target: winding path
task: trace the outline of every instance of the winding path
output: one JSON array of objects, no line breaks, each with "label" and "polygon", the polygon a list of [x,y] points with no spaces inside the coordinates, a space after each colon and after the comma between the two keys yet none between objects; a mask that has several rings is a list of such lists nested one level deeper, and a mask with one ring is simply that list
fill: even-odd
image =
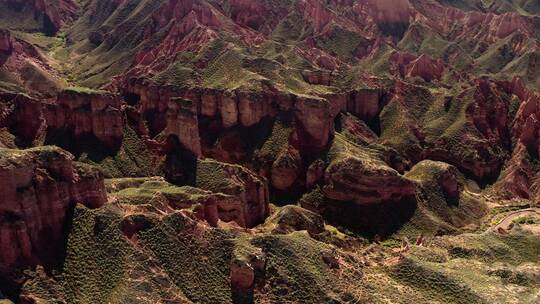
[{"label": "winding path", "polygon": [[499,227],[507,231],[511,229],[510,227],[514,220],[519,217],[530,215],[535,215],[539,217],[540,217],[540,208],[530,208],[528,209],[520,210],[512,212],[506,216],[496,225],[491,228],[494,231],[498,231]]}]

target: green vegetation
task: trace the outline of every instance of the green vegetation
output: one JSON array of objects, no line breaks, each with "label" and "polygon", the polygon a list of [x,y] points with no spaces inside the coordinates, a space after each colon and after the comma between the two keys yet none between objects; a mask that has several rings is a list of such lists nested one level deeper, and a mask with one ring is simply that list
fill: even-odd
[{"label": "green vegetation", "polygon": [[[25,4],[17,5],[0,3],[0,28],[9,28],[16,42],[16,53],[0,51],[0,93],[27,93],[49,108],[58,92],[81,94],[124,94],[130,106],[121,108],[127,125],[151,126],[153,141],[126,125],[120,145],[106,149],[92,134],[75,139],[73,130],[41,130],[44,136],[27,145],[55,144],[74,153],[74,168],[81,180],[104,172],[109,200],[105,206],[92,210],[79,206],[67,211],[65,254],[52,269],[32,268],[21,275],[22,295],[30,294],[39,303],[238,303],[253,296],[253,303],[537,303],[539,298],[538,259],[540,255],[539,218],[527,215],[513,219],[514,228],[494,231],[494,226],[511,212],[532,207],[531,200],[503,202],[495,179],[507,177],[517,163],[522,173],[532,176],[538,171],[538,157],[532,153],[518,160],[515,115],[534,111],[520,108],[519,85],[490,81],[478,85],[479,78],[507,81],[519,76],[531,90],[540,89],[539,3],[531,0],[410,0],[411,22],[394,22],[392,7],[378,7],[370,12],[369,4],[334,1],[259,0],[255,1],[208,0],[191,2],[143,0],[107,1],[75,0],[82,7],[72,18],[54,10],[66,23],[54,37],[49,18]],[[25,131],[11,94],[0,94],[0,168],[16,170],[17,186],[46,187],[54,172],[40,172],[31,180],[32,161],[55,165],[57,159],[72,157],[55,145],[22,150],[17,134]],[[242,198],[244,213],[260,212],[254,195],[268,195],[274,203],[293,202],[295,206],[275,207],[266,222],[249,230],[222,221],[212,227],[198,217],[202,201],[229,199],[231,194]],[[199,158],[161,131],[171,101],[182,109],[197,109],[203,155]],[[251,109],[238,104],[242,116],[264,114],[265,118],[253,127],[223,127],[220,108],[213,117],[202,114],[199,94],[213,94],[219,107],[224,105],[218,95],[248,96]],[[445,63],[442,79],[429,82],[403,75],[407,68],[393,61],[397,52],[428,55]],[[336,129],[326,149],[307,147],[299,121],[305,119],[335,120]],[[293,168],[298,174],[291,191],[260,190],[271,183],[272,167]],[[245,276],[255,275],[253,290],[231,290],[231,265],[239,259],[247,264]],[[296,103],[302,97],[329,104],[331,114],[309,113],[300,118]],[[428,14],[438,3],[469,11],[494,12],[484,21],[479,14],[465,16],[449,9],[441,22]],[[17,196],[25,194],[24,213],[37,211],[27,206],[33,192],[18,188]],[[224,204],[216,204],[221,219],[237,214]],[[68,184],[69,190],[51,188],[51,199],[68,191],[85,191]],[[24,229],[23,216],[2,211],[1,218],[13,216]],[[45,236],[51,229],[47,217],[33,227],[44,225]],[[40,213],[52,209],[38,196]],[[380,178],[390,190],[372,189]],[[540,180],[537,176],[530,194],[533,198]],[[516,26],[522,27],[506,36],[505,30]],[[307,184],[315,174],[318,179],[314,185]],[[134,79],[143,87],[132,88]],[[364,98],[366,90],[377,94]],[[417,196],[409,197],[414,185]],[[496,16],[510,11],[519,14]],[[336,226],[323,223],[320,216]]]},{"label": "green vegetation", "polygon": [[264,236],[256,238],[253,242],[256,246],[261,247],[267,256],[266,277],[266,284],[270,287],[260,294],[256,294],[256,299],[260,297],[268,298],[271,302],[290,303],[326,303],[335,301],[354,302],[364,302],[369,295],[363,293],[362,288],[354,288],[360,281],[363,273],[358,269],[344,269],[338,278],[338,273],[330,269],[322,258],[321,253],[332,250],[330,246],[311,239],[306,232],[294,232],[288,235]]},{"label": "green vegetation", "polygon": [[[412,218],[399,230],[398,235],[414,238],[420,235],[453,234],[461,232],[465,229],[479,226],[482,218],[488,213],[488,209],[485,204],[472,196],[467,191],[462,191],[465,180],[454,167],[444,163],[429,161],[423,161],[412,168],[405,176],[410,179],[414,180],[418,183],[417,192],[417,208]],[[458,193],[459,197],[449,197],[442,185],[445,176],[455,176],[458,188]]]},{"label": "green vegetation", "polygon": [[178,214],[173,214],[166,218],[156,227],[141,233],[141,242],[150,249],[161,262],[164,268],[172,279],[192,301],[202,303],[231,303],[231,293],[229,277],[229,265],[234,244],[230,239],[234,236],[225,231],[215,230],[207,231],[199,238],[192,234],[187,228],[186,218]]},{"label": "green vegetation", "polygon": [[107,93],[107,91],[92,89],[92,88],[76,86],[65,87],[64,91],[70,93],[70,92],[74,93],[85,94],[103,94]]},{"label": "green vegetation", "polygon": [[208,196],[208,192],[200,189],[187,186],[182,187],[178,187],[164,181],[154,180],[148,180],[136,187],[132,187],[123,189],[116,193],[115,195],[121,203],[138,205],[136,204],[145,204],[150,203],[151,200],[158,196],[162,196],[173,205],[191,205],[196,203],[199,198],[204,198]]},{"label": "green vegetation", "polygon": [[526,217],[521,217],[514,220],[513,223],[516,224],[525,225],[529,225],[540,224],[540,217],[536,216],[524,216]]},{"label": "green vegetation", "polygon": [[106,177],[133,177],[156,176],[161,170],[157,164],[157,160],[153,158],[152,154],[146,146],[143,140],[139,138],[135,132],[127,126],[124,131],[124,139],[120,148],[114,155],[107,155],[100,145],[93,145],[89,143],[88,147],[84,147],[80,150],[84,151],[78,158],[79,161],[94,165],[103,171]]},{"label": "green vegetation", "polygon": [[357,33],[348,31],[343,29],[339,27],[335,27],[330,33],[328,39],[320,42],[321,48],[327,51],[332,54],[336,54],[337,56],[346,60],[350,60],[355,58],[355,52],[359,45],[366,42],[364,38]]},{"label": "green vegetation", "polygon": [[82,303],[108,301],[114,300],[114,294],[122,290],[127,282],[124,280],[129,270],[129,264],[132,257],[132,250],[119,232],[118,227],[121,218],[110,211],[104,210],[93,211],[80,207],[74,213],[74,225],[69,237],[65,261],[60,279],[69,303]]},{"label": "green vegetation", "polygon": [[440,301],[444,303],[459,303],[463,304],[470,303],[488,303],[460,282],[436,270],[432,269],[410,259],[406,259],[393,267],[389,267],[388,272],[391,277],[404,284],[418,289],[423,292],[433,301]]}]

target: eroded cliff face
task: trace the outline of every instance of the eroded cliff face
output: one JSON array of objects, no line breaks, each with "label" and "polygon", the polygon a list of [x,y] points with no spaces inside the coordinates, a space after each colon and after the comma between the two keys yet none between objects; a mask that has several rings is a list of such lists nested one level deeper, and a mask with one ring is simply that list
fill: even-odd
[{"label": "eroded cliff face", "polygon": [[122,110],[121,107],[122,103],[120,98],[116,95],[104,92],[91,93],[71,91],[64,91],[58,95],[57,100],[53,103],[45,104],[43,110],[48,132],[65,131],[75,139],[90,135],[94,137],[109,148],[114,149],[119,147],[122,143],[124,126]]},{"label": "eroded cliff face", "polygon": [[0,31],[0,51],[7,55],[8,55],[12,52],[13,46],[13,40],[12,40],[10,31],[3,29],[1,30]]},{"label": "eroded cliff face", "polygon": [[535,182],[539,173],[538,169],[533,160],[539,156],[540,146],[538,141],[539,135],[540,123],[538,119],[540,112],[540,99],[537,93],[526,88],[521,80],[516,78],[512,81],[498,83],[504,90],[515,97],[519,105],[515,114],[511,122],[512,154],[494,188],[503,196],[507,198],[512,197],[518,197],[527,199],[538,200],[539,190]]},{"label": "eroded cliff face", "polygon": [[104,145],[108,149],[115,151],[122,143],[124,135],[124,112],[122,108],[122,101],[118,95],[105,92],[79,92],[67,90],[59,94],[55,100],[41,100],[20,94],[0,94],[0,101],[5,107],[5,112],[0,119],[0,127],[5,127],[20,140],[19,146],[27,146],[44,142],[64,146],[76,152],[78,144],[82,144],[77,140],[94,140]]},{"label": "eroded cliff face", "polygon": [[[196,185],[204,189],[233,196],[239,198],[241,203],[239,206],[230,205],[225,202],[218,202],[217,207],[218,213],[225,219],[231,216],[237,224],[243,227],[253,227],[263,222],[269,214],[269,202],[270,204],[268,183],[266,179],[241,166],[221,163],[211,160],[203,160],[198,163],[198,174]],[[230,217],[227,221],[231,221]]]},{"label": "eroded cliff face", "polygon": [[41,28],[47,35],[54,35],[65,25],[73,21],[79,8],[77,4],[70,0],[57,0],[53,1],[39,0],[32,0],[28,1],[24,0],[1,0],[0,4],[4,5],[3,9],[11,10],[17,12],[27,10],[33,14],[28,17],[42,22]]},{"label": "eroded cliff face", "polygon": [[[410,249],[442,251],[444,260],[462,251],[476,255],[476,249],[463,248],[463,240],[482,229],[482,242],[504,246],[497,235],[483,233],[483,218],[495,203],[515,205],[516,200],[533,206],[540,198],[540,142],[539,53],[538,13],[522,1],[509,6],[479,1],[371,0],[203,0],[79,1],[81,9],[71,0],[0,0],[0,16],[19,16],[21,20],[0,31],[0,148],[0,174],[7,198],[0,205],[0,250],[0,283],[8,272],[59,260],[67,223],[74,220],[61,276],[50,277],[40,268],[23,288],[22,303],[53,298],[59,302],[156,301],[209,303],[300,302],[374,302],[357,287],[374,276],[362,276],[363,268],[381,266],[385,269],[366,293],[381,287],[379,278],[385,276],[410,298],[425,291],[402,281],[403,269],[419,261],[407,258]],[[418,300],[480,302],[474,295],[480,289],[452,285],[452,298],[437,290]],[[388,237],[419,240],[392,250],[364,243]],[[95,164],[109,177],[107,198],[101,173],[74,160]],[[456,235],[458,246],[428,247],[452,239],[446,235]],[[73,154],[49,147],[25,149],[55,143]],[[402,302],[393,292],[387,296],[390,302]],[[380,252],[392,252],[392,259],[385,260]],[[438,242],[423,242],[432,237]]]},{"label": "eroded cliff face", "polygon": [[54,97],[61,89],[62,83],[58,72],[51,65],[49,61],[39,48],[23,39],[14,35],[10,30],[4,29],[0,29],[0,67],[3,71],[1,78],[2,84],[2,94],[7,92],[12,94],[26,92],[27,95],[39,97]]},{"label": "eroded cliff face", "polygon": [[52,147],[42,147],[25,150],[0,149],[0,177],[3,187],[3,199],[0,208],[0,257],[2,264],[0,270],[4,275],[17,268],[42,263],[56,263],[55,257],[62,249],[62,244],[65,240],[67,224],[71,213],[76,204],[83,204],[90,208],[98,208],[106,202],[106,196],[102,173],[87,165],[75,163],[72,155],[58,148]]},{"label": "eroded cliff face", "polygon": [[412,54],[396,52],[391,56],[391,60],[397,65],[396,69],[402,77],[420,77],[427,82],[431,82],[435,80],[441,80],[445,69],[443,60],[436,60],[426,55],[417,56]]}]

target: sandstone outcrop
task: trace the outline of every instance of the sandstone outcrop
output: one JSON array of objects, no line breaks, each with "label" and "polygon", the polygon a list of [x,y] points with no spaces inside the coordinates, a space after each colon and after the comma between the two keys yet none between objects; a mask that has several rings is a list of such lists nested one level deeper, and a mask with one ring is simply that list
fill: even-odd
[{"label": "sandstone outcrop", "polygon": [[534,155],[538,155],[540,147],[538,140],[540,126],[539,122],[540,114],[540,96],[535,93],[528,92],[522,95],[522,101],[513,121],[512,135],[515,141],[517,141],[526,147],[530,154]]},{"label": "sandstone outcrop", "polygon": [[44,105],[44,115],[46,120],[48,131],[61,130],[67,130],[76,139],[88,135],[93,136],[108,147],[112,149],[118,148],[122,142],[123,138],[123,116],[121,106],[121,100],[115,95],[104,92],[81,92],[66,90],[60,94],[54,103]]},{"label": "sandstone outcrop", "polygon": [[416,206],[416,186],[413,181],[405,177],[385,163],[375,151],[349,142],[339,134],[336,138],[330,152],[332,159],[325,170],[323,183],[320,189],[320,198],[315,201],[309,202],[318,195],[309,195],[303,198],[302,206],[309,209],[314,210],[323,215],[324,219],[333,224],[345,225],[362,230],[369,234],[374,234],[384,235],[392,231],[411,216]]},{"label": "sandstone outcrop", "polygon": [[243,248],[246,252],[235,252],[230,263],[230,282],[234,303],[244,304],[245,303],[253,303],[254,293],[254,289],[256,288],[257,282],[264,279],[265,272],[266,268],[267,258],[264,252],[260,248],[252,247]]},{"label": "sandstone outcrop", "polygon": [[327,146],[333,133],[334,125],[333,117],[331,111],[330,103],[324,99],[319,99],[297,98],[295,105],[295,116],[297,124],[295,138],[296,141],[301,150],[319,150]]},{"label": "sandstone outcrop", "polygon": [[324,232],[324,221],[321,215],[294,205],[290,205],[282,208],[268,219],[268,222],[275,226],[272,231],[275,233],[279,233],[286,234],[291,232],[305,230],[314,235]]},{"label": "sandstone outcrop", "polygon": [[537,172],[530,160],[529,154],[526,147],[522,144],[520,142],[516,148],[515,148],[511,159],[506,163],[506,167],[502,170],[501,175],[493,187],[496,193],[501,197],[506,199],[519,198],[536,200],[533,185]]},{"label": "sandstone outcrop", "polygon": [[0,94],[0,102],[5,108],[5,112],[0,119],[0,127],[5,127],[25,145],[28,145],[43,136],[46,129],[46,123],[45,118],[42,112],[42,105],[40,101],[21,94]]},{"label": "sandstone outcrop", "polygon": [[[123,183],[129,183],[128,187],[120,190],[116,188],[112,194],[120,204],[129,206],[136,202],[140,204],[148,204],[159,210],[165,214],[178,210],[192,210],[194,214],[198,219],[206,221],[210,226],[217,227],[220,221],[226,223],[236,223],[237,226],[250,228],[253,223],[259,222],[265,218],[267,214],[247,213],[250,212],[257,212],[253,205],[259,202],[250,202],[250,206],[246,201],[246,196],[241,194],[235,195],[231,195],[218,192],[207,191],[202,189],[188,186],[175,186],[161,179],[144,178],[141,182],[126,180],[120,181]],[[132,231],[139,226],[136,221],[130,220],[126,222],[126,231]],[[262,201],[263,212],[267,208]],[[130,236],[135,233],[129,233]]]},{"label": "sandstone outcrop", "polygon": [[426,81],[431,82],[435,80],[441,80],[445,69],[444,63],[441,59],[436,60],[424,54],[417,56],[413,54],[400,52],[394,52],[391,57],[391,59],[397,66],[397,70],[401,77],[420,77]]},{"label": "sandstone outcrop", "polygon": [[512,122],[512,127],[510,132],[512,137],[513,149],[511,158],[507,161],[499,179],[494,186],[495,191],[502,197],[507,199],[514,198],[518,198],[538,200],[538,188],[534,185],[538,172],[534,165],[534,161],[538,156],[540,152],[540,144],[538,140],[540,132],[540,123],[538,119],[540,116],[540,97],[535,93],[527,89],[519,78],[509,82],[499,83],[508,93],[513,94],[519,99],[520,104]]},{"label": "sandstone outcrop", "polygon": [[[170,180],[183,185],[188,185],[217,194],[222,194],[226,196],[210,197],[207,205],[214,204],[217,208],[217,215],[224,221],[235,221],[240,227],[252,227],[263,222],[269,214],[269,188],[267,180],[248,169],[239,165],[223,163],[212,159],[190,159],[194,162],[188,166],[185,161],[173,158],[181,152],[177,151],[172,151],[166,164],[167,168],[165,175]],[[216,214],[214,206],[214,211],[208,209],[209,214]],[[178,166],[176,162],[181,163]]]},{"label": "sandstone outcrop", "polygon": [[382,162],[365,161],[359,158],[352,156],[346,156],[339,160],[332,163],[326,170],[324,192],[326,196],[332,199],[340,201],[351,201],[360,205],[377,204],[387,202],[398,202],[402,200],[409,199],[414,196],[414,183],[400,176],[398,172],[392,169]]},{"label": "sandstone outcrop", "polygon": [[201,142],[199,135],[199,129],[198,118],[194,102],[179,98],[177,98],[170,101],[167,112],[167,126],[165,132],[167,136],[175,135],[183,146],[190,151],[197,157],[202,157]]},{"label": "sandstone outcrop", "polygon": [[[251,171],[241,166],[222,163],[209,159],[199,161],[197,167],[197,175],[196,186],[203,189],[217,193],[222,193],[239,198],[241,203],[241,211],[239,209],[238,224],[243,227],[253,227],[258,224],[264,222],[269,213],[269,192],[267,180],[258,176]],[[223,210],[225,214],[228,211],[225,205],[218,211]]]},{"label": "sandstone outcrop", "polygon": [[297,150],[293,148],[289,148],[281,152],[277,157],[272,166],[271,175],[272,186],[278,190],[286,190],[290,188],[295,182],[299,177],[302,167],[302,162],[300,154]]},{"label": "sandstone outcrop", "polygon": [[[334,104],[332,100],[289,96],[278,92],[260,92],[228,91],[205,89],[183,89],[171,90],[167,87],[160,87],[150,84],[133,81],[129,86],[125,95],[134,96],[136,101],[134,106],[138,112],[138,120],[147,120],[149,130],[139,132],[145,134],[155,135],[166,129],[168,135],[172,134],[177,135],[181,143],[196,155],[201,157],[203,149],[200,138],[204,135],[199,117],[222,128],[230,128],[234,126],[249,128],[261,123],[265,118],[275,118],[279,112],[293,112],[296,122],[295,128],[296,134],[294,145],[300,150],[319,150],[327,146],[330,141],[333,128],[333,120],[342,107],[346,107],[346,104]],[[369,117],[375,116],[380,110],[379,99],[376,99],[375,109],[364,110]],[[365,101],[359,95],[357,104]],[[180,125],[189,127],[182,131]],[[362,111],[362,106],[358,105],[358,110]]]},{"label": "sandstone outcrop", "polygon": [[7,55],[11,54],[13,47],[13,40],[12,40],[10,31],[1,28],[0,33],[0,52],[1,52]]},{"label": "sandstone outcrop", "polygon": [[79,7],[76,3],[71,0],[60,0],[52,2],[45,0],[1,0],[0,3],[6,3],[8,8],[18,11],[25,9],[28,9],[33,12],[32,18],[38,19],[39,18],[43,18],[43,32],[49,35],[54,35],[63,26],[73,21]]},{"label": "sandstone outcrop", "polygon": [[72,155],[58,148],[52,147],[43,147],[26,150],[15,150],[1,149],[0,154],[0,177],[3,187],[3,200],[0,206],[0,259],[2,265],[0,272],[6,273],[17,267],[40,263],[55,262],[51,258],[56,254],[65,236],[64,228],[70,212],[78,202],[92,208],[101,207],[106,201],[106,197],[102,173],[89,166],[74,163]]},{"label": "sandstone outcrop", "polygon": [[441,162],[428,160],[424,160],[413,167],[405,176],[420,183],[433,183],[435,184],[426,186],[433,190],[438,191],[433,187],[438,187],[440,191],[450,205],[454,204],[459,201],[461,189],[461,186],[458,180],[458,172],[457,168],[451,165]]},{"label": "sandstone outcrop", "polygon": [[382,109],[385,105],[386,100],[384,91],[380,89],[364,89],[360,90],[355,90],[351,92],[350,96],[346,96],[346,104],[341,110],[351,113],[355,115],[364,121],[369,124],[373,122],[379,115]]}]

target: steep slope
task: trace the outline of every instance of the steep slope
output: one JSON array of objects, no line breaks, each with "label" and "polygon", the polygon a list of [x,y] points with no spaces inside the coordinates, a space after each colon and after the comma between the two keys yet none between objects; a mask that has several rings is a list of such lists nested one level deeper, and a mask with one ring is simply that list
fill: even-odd
[{"label": "steep slope", "polygon": [[[539,7],[534,1],[416,0],[254,0],[134,0],[34,1],[0,0],[0,145],[8,200],[0,203],[2,221],[1,256],[0,283],[10,284],[3,292],[24,303],[47,301],[62,303],[113,302],[169,303],[248,303],[357,302],[482,303],[495,301],[494,290],[509,282],[517,287],[501,297],[511,302],[521,298],[534,303],[539,284],[535,276],[538,230],[536,219],[518,218],[506,229],[496,224],[515,210],[530,209],[540,201],[540,31]],[[50,234],[54,251],[38,254]],[[488,266],[489,257],[502,264]],[[397,286],[397,293],[384,286]],[[101,182],[106,177],[107,194]]]}]

